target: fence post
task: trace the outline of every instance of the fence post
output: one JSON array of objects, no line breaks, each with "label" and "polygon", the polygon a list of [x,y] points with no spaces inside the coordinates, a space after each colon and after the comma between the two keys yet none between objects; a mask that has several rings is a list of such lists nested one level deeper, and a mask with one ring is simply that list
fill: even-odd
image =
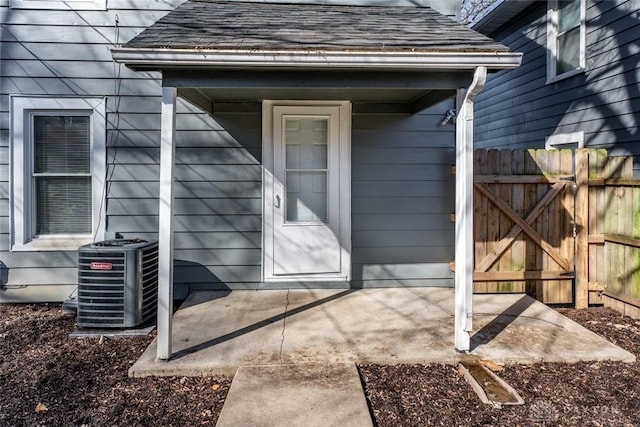
[{"label": "fence post", "polygon": [[575,308],[580,309],[588,307],[589,297],[589,288],[588,284],[589,280],[588,262],[589,238],[589,204],[588,200],[589,188],[589,151],[586,149],[577,149],[575,158],[576,170],[575,219],[574,220],[576,225],[575,260]]}]

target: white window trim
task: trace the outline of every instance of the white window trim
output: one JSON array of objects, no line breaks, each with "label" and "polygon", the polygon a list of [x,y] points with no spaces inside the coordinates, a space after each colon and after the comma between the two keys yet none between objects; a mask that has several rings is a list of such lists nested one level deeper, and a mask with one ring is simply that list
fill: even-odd
[{"label": "white window trim", "polygon": [[559,149],[566,148],[562,146],[572,144],[577,144],[579,148],[584,148],[584,131],[580,131],[576,132],[566,133],[552,135],[547,137],[545,143],[545,150]]},{"label": "white window trim", "polygon": [[558,6],[558,0],[548,0],[547,23],[547,77],[546,84],[550,84],[576,75],[584,72],[586,68],[586,0],[580,0],[580,37],[579,68],[574,69],[558,75],[556,74],[557,36],[558,14],[557,10]]},{"label": "white window trim", "polygon": [[[10,215],[11,251],[75,250],[82,245],[104,237],[105,223],[103,196],[106,173],[106,99],[99,97],[70,98],[62,97],[58,98],[14,95],[11,99],[11,126],[10,130],[11,148],[11,177],[11,208]],[[68,113],[78,111],[90,113],[92,198],[92,235],[61,235],[33,238],[31,230],[33,212],[32,198],[30,181],[31,157],[31,114],[39,112],[53,113],[52,112]]]},{"label": "white window trim", "polygon": [[38,9],[61,10],[107,10],[107,0],[9,0],[10,8],[15,9]]}]

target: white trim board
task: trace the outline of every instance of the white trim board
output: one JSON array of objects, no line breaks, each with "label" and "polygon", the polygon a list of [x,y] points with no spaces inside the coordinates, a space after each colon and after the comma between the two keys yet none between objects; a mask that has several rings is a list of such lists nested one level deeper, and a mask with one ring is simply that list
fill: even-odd
[{"label": "white trim board", "polygon": [[577,145],[576,149],[577,148],[584,148],[584,132],[582,131],[568,133],[556,134],[546,137],[545,142],[545,150],[567,148],[562,146],[573,145]]}]

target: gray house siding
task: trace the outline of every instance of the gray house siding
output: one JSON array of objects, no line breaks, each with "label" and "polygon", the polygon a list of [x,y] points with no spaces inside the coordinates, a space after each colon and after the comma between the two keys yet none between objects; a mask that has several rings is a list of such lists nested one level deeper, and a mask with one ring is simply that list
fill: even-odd
[{"label": "gray house siding", "polygon": [[[246,113],[220,113],[212,117],[181,101],[177,118],[175,228],[174,245],[176,297],[184,298],[190,289],[233,288],[258,287],[261,279],[261,246],[262,210],[261,193],[261,117],[259,104],[249,105]],[[157,112],[145,116],[150,128],[145,134],[154,136],[145,146],[124,139],[123,145],[110,150],[109,166],[112,172],[107,204],[108,232],[127,238],[140,237],[157,239],[158,221],[159,134],[160,116]],[[124,121],[137,124],[139,119],[132,115]]]},{"label": "gray house siding", "polygon": [[441,126],[440,122],[453,103],[448,101],[413,116],[391,115],[354,115],[352,129],[352,260],[354,281],[363,281],[365,286],[400,285],[451,285],[453,276],[448,264],[454,257],[454,227],[449,215],[454,211],[454,181],[449,168],[455,163],[455,142],[452,124]]},{"label": "gray house siding", "polygon": [[[514,50],[524,53],[522,67],[492,76],[476,102],[475,141],[477,148],[543,148],[549,135],[583,131],[585,146],[609,149],[612,155],[640,155],[640,136],[638,130],[640,123],[640,71],[637,48],[640,37],[640,21],[638,17],[638,1],[587,1],[586,22],[586,72],[546,85],[547,40],[546,35],[546,2],[537,2],[502,28],[489,35]],[[636,170],[640,173],[640,167],[636,160]]]},{"label": "gray house siding", "polygon": [[[137,2],[143,6],[133,8],[130,1],[108,1],[108,11],[54,11],[9,9],[7,0],[0,0],[2,31],[0,84],[0,301],[60,301],[73,292],[77,282],[76,251],[10,252],[10,225],[10,95],[103,96],[107,98],[107,184],[105,190],[106,236],[157,238],[160,119],[160,75],[156,73],[136,73],[112,62],[109,49],[116,40],[126,41],[180,2]],[[355,286],[399,286],[452,285],[453,275],[448,266],[453,257],[454,229],[449,218],[454,209],[454,180],[449,168],[455,161],[454,125],[439,125],[447,109],[454,106],[450,100],[416,115],[354,114],[352,128],[352,245],[353,281]],[[262,183],[261,178],[261,116],[259,104],[247,104],[221,110],[212,117],[181,100],[177,120],[175,228],[176,295],[183,298],[190,289],[269,287],[261,282]],[[116,14],[120,29],[114,28]]]}]

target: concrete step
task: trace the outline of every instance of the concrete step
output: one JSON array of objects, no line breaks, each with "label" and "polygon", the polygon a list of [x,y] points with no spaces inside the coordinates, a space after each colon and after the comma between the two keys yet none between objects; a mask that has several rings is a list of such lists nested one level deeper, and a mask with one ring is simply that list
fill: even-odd
[{"label": "concrete step", "polygon": [[290,426],[319,427],[333,426],[350,427],[361,427],[372,426],[372,422],[357,369],[355,364],[309,364],[287,365],[247,366],[238,367],[216,427],[269,426],[286,427]]}]

